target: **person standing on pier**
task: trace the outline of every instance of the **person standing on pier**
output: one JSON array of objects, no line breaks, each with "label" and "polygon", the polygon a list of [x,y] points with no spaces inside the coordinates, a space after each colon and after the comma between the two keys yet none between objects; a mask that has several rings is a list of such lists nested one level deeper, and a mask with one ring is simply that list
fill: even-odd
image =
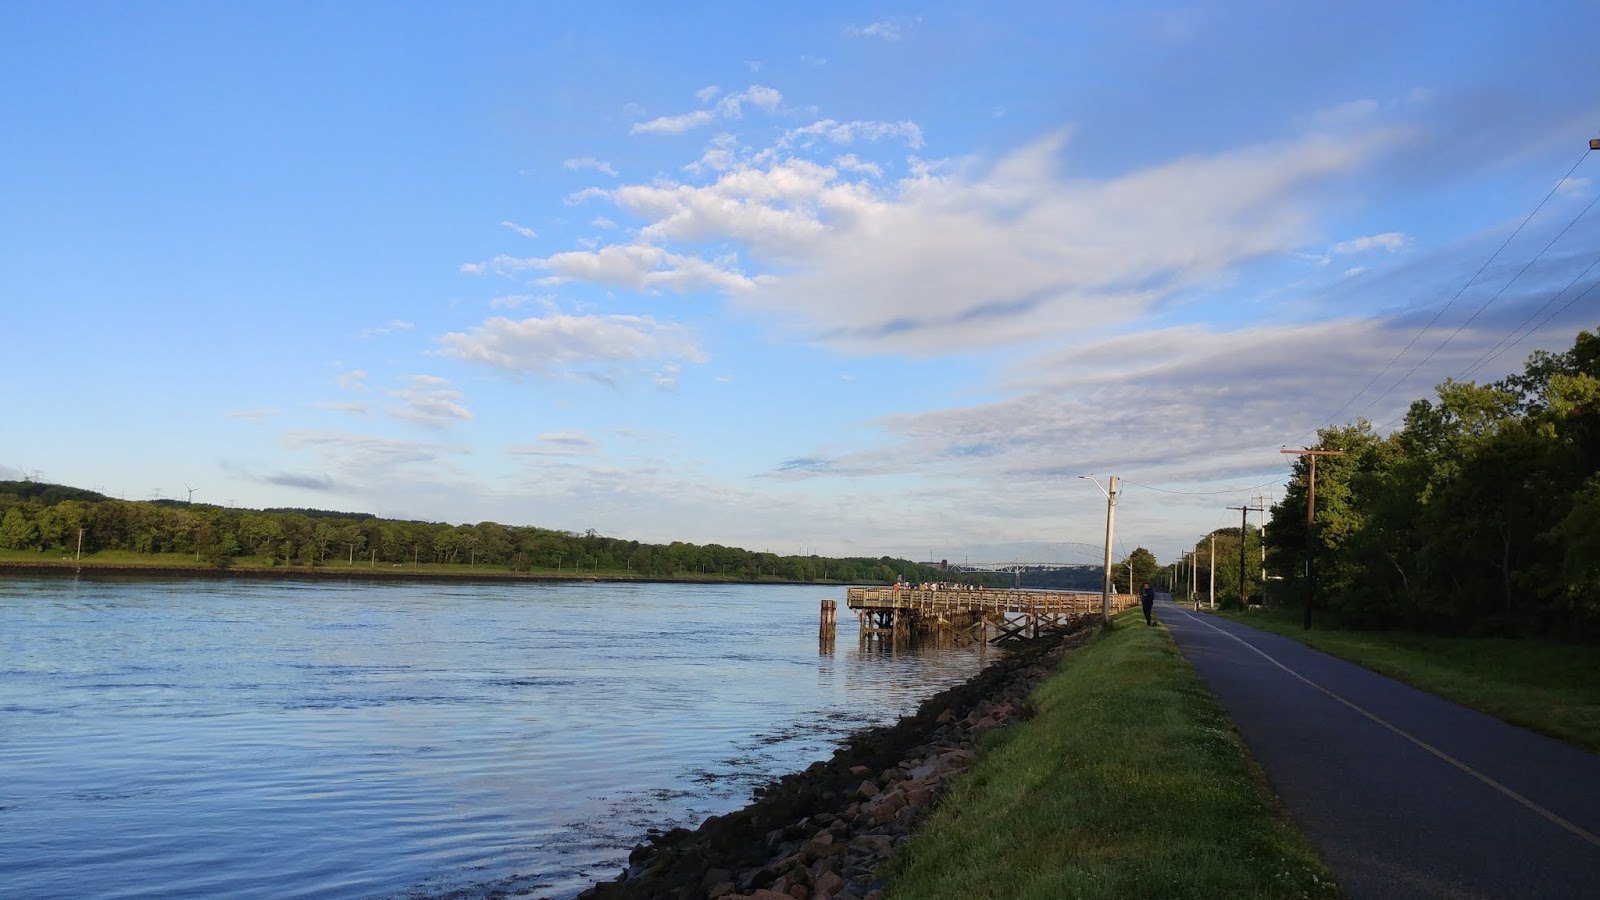
[{"label": "person standing on pier", "polygon": [[1153,608],[1155,597],[1155,592],[1149,583],[1144,583],[1141,593],[1141,604],[1144,616],[1148,626],[1153,624]]}]

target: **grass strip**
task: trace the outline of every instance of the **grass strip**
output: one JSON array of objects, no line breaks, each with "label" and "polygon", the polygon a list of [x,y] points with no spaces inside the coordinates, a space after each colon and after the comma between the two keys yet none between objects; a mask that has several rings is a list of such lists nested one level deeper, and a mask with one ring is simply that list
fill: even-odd
[{"label": "grass strip", "polygon": [[1064,658],[1061,672],[1042,684],[1029,699],[1035,717],[990,735],[970,772],[956,783],[937,811],[888,865],[891,898],[923,900],[947,898],[1108,898],[1335,897],[1339,889],[1304,838],[1275,801],[1227,715],[1162,628],[1146,628],[1132,612],[1117,618],[1117,627]]},{"label": "grass strip", "polygon": [[1302,612],[1291,609],[1254,609],[1219,613],[1223,617],[1298,640],[1324,652],[1516,724],[1568,742],[1593,752],[1600,752],[1600,647],[1536,639],[1437,636],[1407,632],[1350,631],[1318,623],[1310,632],[1302,628]]}]

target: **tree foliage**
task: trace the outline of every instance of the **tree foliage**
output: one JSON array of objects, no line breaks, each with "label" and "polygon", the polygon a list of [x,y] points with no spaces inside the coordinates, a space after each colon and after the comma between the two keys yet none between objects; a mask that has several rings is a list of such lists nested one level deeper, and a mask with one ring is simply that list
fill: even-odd
[{"label": "tree foliage", "polygon": [[485,522],[459,525],[383,519],[366,514],[302,509],[252,510],[168,501],[122,501],[70,487],[0,480],[0,549],[75,554],[81,528],[85,555],[108,550],[147,554],[188,554],[198,563],[225,569],[242,556],[271,567],[400,567],[429,563],[467,570],[481,566],[521,573],[626,574],[650,578],[696,578],[871,583],[957,581],[1000,584],[1006,576],[945,572],[937,567],[895,558],[837,558],[775,554],[713,544],[653,544],[607,536]]},{"label": "tree foliage", "polygon": [[[1321,456],[1316,465],[1314,542],[1310,553],[1319,596],[1347,624],[1359,627],[1398,627],[1466,633],[1553,633],[1600,637],[1600,336],[1585,331],[1567,353],[1534,353],[1521,372],[1490,384],[1446,380],[1431,398],[1413,402],[1400,429],[1382,437],[1365,421],[1320,430],[1320,448],[1345,450],[1345,456]],[[1283,500],[1273,507],[1268,541],[1269,565],[1293,598],[1304,592],[1308,458],[1300,457]]]}]

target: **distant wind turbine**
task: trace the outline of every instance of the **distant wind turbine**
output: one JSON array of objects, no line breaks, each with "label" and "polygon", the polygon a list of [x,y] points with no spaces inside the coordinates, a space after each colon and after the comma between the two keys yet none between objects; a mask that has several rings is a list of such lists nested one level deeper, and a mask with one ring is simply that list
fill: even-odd
[{"label": "distant wind turbine", "polygon": [[192,505],[192,498],[197,489],[189,486],[185,482],[185,486],[188,492],[188,499],[187,501],[188,505]]}]

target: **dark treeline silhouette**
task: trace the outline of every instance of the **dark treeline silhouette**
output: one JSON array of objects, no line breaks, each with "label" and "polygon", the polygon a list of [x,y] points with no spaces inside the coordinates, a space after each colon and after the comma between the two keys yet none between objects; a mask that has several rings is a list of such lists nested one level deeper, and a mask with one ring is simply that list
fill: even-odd
[{"label": "dark treeline silhouette", "polygon": [[[1347,452],[1317,460],[1314,561],[1319,602],[1353,627],[1394,627],[1467,634],[1547,634],[1590,639],[1600,637],[1600,336],[1582,331],[1569,352],[1533,354],[1522,372],[1485,385],[1449,380],[1436,389],[1435,398],[1413,402],[1400,429],[1380,438],[1367,421],[1320,430],[1318,446]],[[1307,494],[1305,457],[1301,457],[1283,500],[1273,507],[1267,538],[1269,569],[1284,578],[1282,596],[1293,601],[1303,595]]]},{"label": "dark treeline silhouette", "polygon": [[999,583],[997,576],[946,573],[935,567],[895,558],[828,558],[817,556],[784,556],[712,544],[653,544],[599,535],[592,530],[582,534],[532,527],[506,526],[491,522],[463,525],[382,519],[368,514],[304,509],[247,510],[170,500],[126,502],[78,488],[27,481],[0,481],[0,548],[75,556],[82,536],[82,552],[121,551],[142,554],[192,554],[196,563],[226,569],[236,561],[275,567],[399,567],[432,563],[466,571],[478,567],[524,572],[629,574],[642,577],[891,583],[897,580]]}]

